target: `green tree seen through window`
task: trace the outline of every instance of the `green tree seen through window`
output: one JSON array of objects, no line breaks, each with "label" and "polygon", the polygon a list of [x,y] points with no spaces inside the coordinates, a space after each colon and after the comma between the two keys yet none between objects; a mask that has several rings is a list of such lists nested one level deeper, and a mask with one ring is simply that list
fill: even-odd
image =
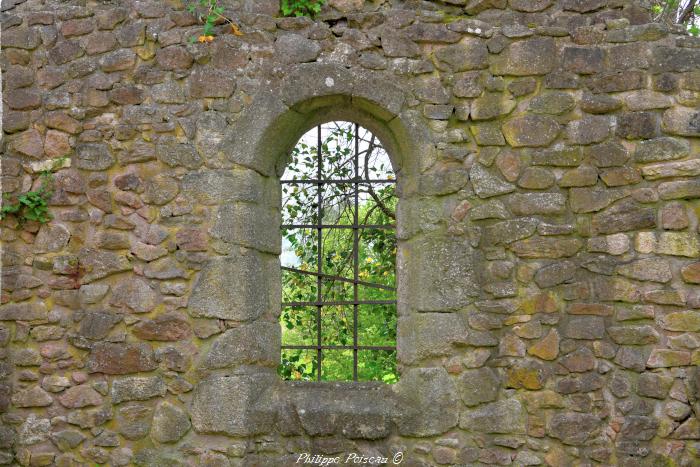
[{"label": "green tree seen through window", "polygon": [[283,271],[283,306],[281,317],[283,351],[279,372],[284,379],[309,380],[375,380],[392,383],[397,380],[395,347],[396,343],[395,262],[397,244],[394,230],[396,205],[394,176],[388,156],[377,138],[369,131],[352,123],[335,121],[315,128],[302,137],[291,153],[291,160],[282,179],[283,213],[283,251],[281,259]]}]

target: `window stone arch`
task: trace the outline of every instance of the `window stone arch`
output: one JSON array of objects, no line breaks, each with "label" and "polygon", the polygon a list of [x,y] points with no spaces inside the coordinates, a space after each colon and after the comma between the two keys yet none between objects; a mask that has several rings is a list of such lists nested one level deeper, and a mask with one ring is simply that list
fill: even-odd
[{"label": "window stone arch", "polygon": [[[456,315],[445,313],[459,304],[449,301],[428,306],[428,302],[454,290],[445,289],[456,273],[472,273],[471,247],[463,242],[446,242],[444,236],[413,241],[410,226],[415,222],[415,206],[420,205],[421,167],[427,167],[436,150],[422,121],[405,108],[406,95],[399,88],[367,72],[351,71],[336,65],[310,64],[299,66],[273,87],[273,93],[261,93],[246,112],[232,125],[226,149],[231,162],[245,168],[235,177],[246,182],[232,184],[228,200],[219,206],[214,231],[222,233],[221,256],[209,260],[194,287],[188,308],[190,314],[243,322],[219,336],[203,354],[198,366],[205,376],[195,389],[191,413],[194,429],[201,433],[224,433],[234,436],[248,436],[272,430],[276,424],[285,424],[284,430],[293,430],[281,415],[290,411],[299,414],[299,423],[309,432],[321,435],[342,432],[349,437],[371,439],[388,436],[391,424],[399,424],[402,433],[423,436],[440,433],[457,424],[457,414],[449,409],[457,400],[456,389],[443,368],[410,366],[433,354],[438,341],[450,346],[454,338],[463,339],[464,326]],[[349,120],[364,126],[381,138],[397,174],[399,205],[397,219],[399,242],[397,257],[398,310],[398,358],[403,377],[394,387],[369,383],[318,383],[281,381],[274,371],[279,361],[280,335],[277,318],[281,301],[279,256],[279,177],[283,171],[287,152],[308,128],[332,120]],[[459,270],[451,273],[440,265],[449,258],[453,265],[462,262]],[[474,292],[471,287],[455,299],[460,301]]]}]

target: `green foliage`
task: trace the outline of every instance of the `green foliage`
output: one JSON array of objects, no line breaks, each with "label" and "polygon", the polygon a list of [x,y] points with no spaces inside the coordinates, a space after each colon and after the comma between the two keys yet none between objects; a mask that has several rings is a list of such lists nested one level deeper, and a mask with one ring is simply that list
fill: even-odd
[{"label": "green foliage", "polygon": [[[353,259],[354,232],[352,228],[338,229],[323,229],[321,248],[322,274],[347,278],[350,282],[324,277],[319,292],[317,277],[289,270],[283,270],[283,302],[315,302],[320,295],[323,301],[354,301],[353,279],[355,271]],[[386,286],[382,288],[358,285],[358,300],[394,300],[396,240],[394,229],[360,229],[357,237],[358,253],[357,275],[361,282]],[[354,125],[344,122],[335,122],[323,126],[321,178],[354,179]],[[396,305],[358,305],[357,338],[359,346],[383,346],[392,347],[396,345]],[[394,184],[372,186],[360,185],[358,193],[359,209],[356,215],[360,224],[387,225],[394,223],[396,204]],[[318,217],[318,194],[316,186],[311,184],[284,184],[283,189],[283,224],[316,224]],[[318,238],[316,229],[290,229],[284,231],[282,264],[304,271],[316,271],[318,259]],[[315,345],[317,337],[317,307],[284,307],[281,315],[283,345]],[[355,216],[354,207],[355,187],[351,184],[323,184],[322,224],[353,225]],[[320,317],[323,345],[352,346],[354,341],[354,314],[352,305],[322,307]],[[393,384],[397,379],[395,351],[359,350],[358,355],[358,380],[378,380]],[[379,179],[392,178],[390,164],[385,152],[372,134],[360,127],[360,165],[362,178]],[[292,160],[283,178],[300,180],[318,177],[316,135],[315,129],[311,137],[303,137],[292,152]],[[315,380],[318,363],[316,350],[283,349],[279,374],[286,379]],[[323,350],[322,380],[353,380],[353,350]]]},{"label": "green foliage", "polygon": [[313,17],[321,11],[321,7],[325,4],[326,0],[281,0],[281,11],[284,16],[294,16],[298,17],[303,16],[308,16]]},{"label": "green foliage", "polygon": [[36,221],[42,223],[46,223],[51,220],[51,216],[48,211],[48,202],[52,195],[52,190],[53,178],[50,171],[46,171],[41,173],[42,181],[39,190],[27,192],[18,196],[14,203],[9,196],[4,195],[2,208],[0,208],[0,219],[4,219],[7,215],[11,214],[15,216],[20,224],[30,221]]},{"label": "green foliage", "polygon": [[679,24],[684,25],[689,34],[696,36],[700,35],[700,6],[697,0],[652,0],[651,10],[654,21],[670,25],[675,24]]},{"label": "green foliage", "polygon": [[53,193],[53,172],[61,167],[67,159],[67,155],[53,160],[50,168],[41,172],[40,176],[41,180],[41,184],[38,190],[27,192],[15,197],[15,199],[8,194],[3,194],[2,200],[3,200],[0,210],[0,220],[5,218],[9,215],[14,215],[21,225],[27,221],[34,221],[42,223],[48,223],[52,218],[49,212],[48,203]]}]

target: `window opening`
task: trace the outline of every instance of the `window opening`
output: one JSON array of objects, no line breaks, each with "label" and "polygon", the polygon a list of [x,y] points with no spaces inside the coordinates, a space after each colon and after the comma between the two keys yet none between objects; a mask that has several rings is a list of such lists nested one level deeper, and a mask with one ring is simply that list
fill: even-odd
[{"label": "window opening", "polygon": [[291,161],[282,178],[282,246],[283,298],[281,318],[282,334],[282,360],[278,371],[283,378],[297,380],[348,380],[356,381],[379,380],[389,383],[396,382],[396,286],[395,259],[396,253],[395,214],[396,208],[395,179],[387,153],[376,136],[366,129],[352,122],[336,121],[320,125],[306,133],[292,150]]}]

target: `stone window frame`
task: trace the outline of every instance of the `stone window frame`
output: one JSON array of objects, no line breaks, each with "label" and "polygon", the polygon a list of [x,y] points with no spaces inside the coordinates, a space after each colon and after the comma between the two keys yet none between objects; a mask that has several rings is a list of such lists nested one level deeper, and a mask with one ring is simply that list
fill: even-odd
[{"label": "stone window frame", "polygon": [[[411,228],[420,210],[421,175],[436,159],[437,150],[430,132],[417,111],[405,108],[410,97],[386,78],[369,71],[350,70],[338,65],[313,63],[296,66],[267,92],[260,93],[232,125],[224,147],[231,148],[230,162],[256,174],[235,185],[233,199],[246,198],[251,192],[258,193],[255,206],[238,219],[250,225],[234,233],[236,247],[223,252],[225,256],[209,260],[231,262],[217,278],[206,271],[222,269],[205,267],[194,288],[189,311],[196,316],[219,317],[217,308],[198,312],[199,295],[217,294],[222,301],[218,306],[236,308],[241,325],[231,330],[238,344],[220,344],[219,349],[239,354],[225,366],[200,364],[201,380],[195,389],[192,404],[192,422],[197,432],[249,437],[276,430],[282,434],[299,434],[303,431],[312,436],[340,434],[348,438],[376,439],[388,436],[395,425],[401,435],[424,436],[438,435],[457,425],[459,400],[454,383],[429,349],[444,350],[467,332],[455,313],[460,304],[443,303],[444,290],[434,290],[425,266],[446,259],[459,248],[471,248],[468,243],[442,245],[443,236],[426,250],[425,239],[414,241],[415,229]],[[279,180],[286,166],[289,152],[308,128],[333,120],[351,121],[365,127],[381,140],[389,156],[397,178],[397,369],[402,377],[393,386],[380,382],[303,382],[282,380],[275,371],[280,359],[281,335],[278,322],[281,305],[280,231],[279,220],[281,194]],[[275,231],[275,240],[259,244],[260,233]],[[205,352],[203,362],[212,361],[205,356],[217,346],[216,340]],[[231,299],[230,289],[240,299]],[[274,191],[274,197],[260,194]],[[270,291],[265,298],[259,291]],[[255,309],[262,302],[266,309]]]}]

